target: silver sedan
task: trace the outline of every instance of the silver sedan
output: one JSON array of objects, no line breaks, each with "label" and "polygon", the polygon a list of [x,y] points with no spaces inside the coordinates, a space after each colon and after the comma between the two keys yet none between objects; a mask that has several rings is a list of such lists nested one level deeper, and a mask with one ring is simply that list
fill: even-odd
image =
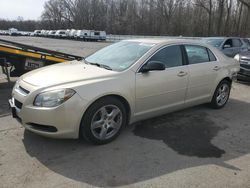
[{"label": "silver sedan", "polygon": [[139,39],[137,40],[128,40],[119,42],[100,50],[81,61],[75,61],[57,64],[32,71],[20,77],[13,89],[12,97],[9,101],[12,108],[13,116],[19,120],[26,129],[41,135],[58,138],[77,138],[81,136],[94,144],[105,144],[115,139],[126,124],[160,115],[203,103],[209,103],[214,108],[221,108],[228,102],[232,81],[239,70],[239,63],[235,60],[227,57],[218,50],[208,45],[186,40],[171,40]]}]

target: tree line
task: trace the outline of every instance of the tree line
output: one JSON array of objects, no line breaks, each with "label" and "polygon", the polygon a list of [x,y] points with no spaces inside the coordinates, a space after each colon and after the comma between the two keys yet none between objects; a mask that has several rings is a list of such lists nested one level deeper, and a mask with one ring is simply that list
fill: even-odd
[{"label": "tree line", "polygon": [[50,30],[57,29],[85,29],[104,30],[108,33],[114,34],[147,35],[196,36],[250,36],[250,0],[162,0],[49,0],[44,5],[44,10],[39,21],[26,21],[22,20],[14,21],[0,20],[0,29],[7,29],[10,27],[16,27],[20,30],[25,30],[46,29]]}]

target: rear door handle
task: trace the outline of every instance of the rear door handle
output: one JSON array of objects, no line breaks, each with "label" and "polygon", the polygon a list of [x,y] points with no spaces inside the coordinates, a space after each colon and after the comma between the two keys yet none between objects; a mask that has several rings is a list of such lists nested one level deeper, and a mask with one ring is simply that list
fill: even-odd
[{"label": "rear door handle", "polygon": [[217,66],[216,66],[212,69],[216,71],[217,71],[221,69],[221,67]]},{"label": "rear door handle", "polygon": [[186,76],[188,73],[183,71],[180,71],[177,75],[180,77]]}]

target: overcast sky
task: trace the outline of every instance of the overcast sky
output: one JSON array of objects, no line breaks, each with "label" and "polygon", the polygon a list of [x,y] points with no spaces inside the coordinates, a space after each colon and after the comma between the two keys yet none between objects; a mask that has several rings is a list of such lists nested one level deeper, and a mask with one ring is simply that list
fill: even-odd
[{"label": "overcast sky", "polygon": [[11,19],[9,20],[17,19],[18,16],[20,16],[24,18],[25,20],[30,19],[39,19],[43,10],[44,1],[45,2],[48,0],[0,0],[0,18],[5,19]]}]

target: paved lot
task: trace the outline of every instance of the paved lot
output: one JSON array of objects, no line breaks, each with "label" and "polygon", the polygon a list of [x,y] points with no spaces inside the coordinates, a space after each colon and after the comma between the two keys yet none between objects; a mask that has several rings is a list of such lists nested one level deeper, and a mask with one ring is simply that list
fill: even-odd
[{"label": "paved lot", "polygon": [[[226,107],[220,110],[213,110],[204,105],[191,108],[134,124],[127,127],[118,139],[108,145],[100,146],[92,146],[81,140],[58,140],[45,138],[26,131],[10,116],[7,101],[11,91],[11,87],[4,80],[0,78],[0,187],[91,187],[95,186],[100,187],[124,186],[129,187],[233,187],[250,188],[250,84],[234,83],[230,99]],[[43,43],[42,38],[34,40]],[[81,43],[87,47],[88,43]],[[67,47],[67,41],[63,41]],[[95,42],[89,45],[95,46]]]},{"label": "paved lot", "polygon": [[71,40],[43,38],[37,37],[22,37],[4,36],[0,36],[0,39],[2,39],[33,46],[39,47],[56,51],[67,53],[74,55],[81,56],[86,56],[94,52],[99,49],[111,44],[110,42],[83,42]]}]

